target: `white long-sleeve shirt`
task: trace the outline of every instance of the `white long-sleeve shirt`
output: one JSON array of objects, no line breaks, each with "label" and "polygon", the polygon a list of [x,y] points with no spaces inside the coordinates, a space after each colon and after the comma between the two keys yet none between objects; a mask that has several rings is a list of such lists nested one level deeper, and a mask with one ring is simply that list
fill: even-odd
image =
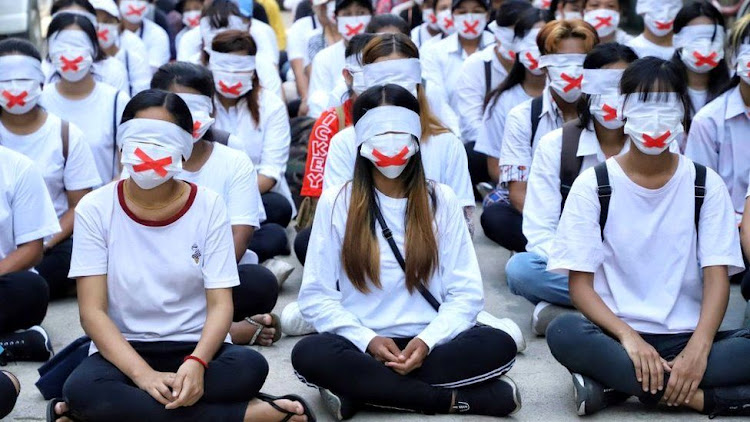
[{"label": "white long-sleeve shirt", "polygon": [[135,34],[140,38],[147,47],[148,53],[148,62],[153,69],[157,69],[163,65],[169,62],[171,53],[170,48],[169,35],[161,26],[148,19],[144,19],[140,29]]},{"label": "white long-sleeve shirt", "polygon": [[330,96],[339,80],[343,80],[342,71],[345,66],[345,46],[343,40],[331,45],[322,50],[313,58],[308,93],[308,103],[309,109],[308,116],[316,118],[328,107]]},{"label": "white long-sleeve shirt", "polygon": [[[349,207],[351,184],[326,189],[319,200],[308,248],[307,259],[298,301],[302,315],[320,332],[329,332],[345,337],[364,352],[372,339],[377,336],[397,338],[420,337],[432,351],[435,346],[448,342],[475,324],[477,315],[484,306],[482,282],[475,251],[467,228],[463,221],[462,209],[451,189],[444,185],[434,184],[437,206],[435,221],[440,266],[428,283],[428,289],[441,304],[437,313],[417,290],[410,294],[405,285],[405,276],[377,223],[375,229],[380,255],[380,281],[382,288],[376,288],[370,283],[370,293],[363,293],[354,288],[342,267],[341,254]],[[404,252],[406,199],[391,198],[377,192],[377,197],[384,218],[403,256]]]},{"label": "white long-sleeve shirt", "polygon": [[476,151],[480,152],[492,157],[499,159],[501,154],[505,123],[506,118],[510,111],[516,106],[532,99],[524,90],[522,84],[518,84],[502,93],[495,103],[490,103],[485,110],[482,121],[480,125],[478,136],[475,147]]}]

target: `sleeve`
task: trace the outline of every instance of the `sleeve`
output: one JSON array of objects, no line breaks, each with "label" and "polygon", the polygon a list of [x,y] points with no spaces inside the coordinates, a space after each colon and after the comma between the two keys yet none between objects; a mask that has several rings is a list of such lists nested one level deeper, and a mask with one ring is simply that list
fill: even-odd
[{"label": "sleeve", "polygon": [[698,259],[702,268],[710,266],[728,266],[729,276],[739,273],[745,269],[740,244],[739,233],[737,229],[734,207],[726,187],[721,178],[713,170],[707,170],[706,196],[701,210],[698,231]]},{"label": "sleeve", "polygon": [[261,58],[257,61],[258,69],[258,76],[262,87],[268,91],[273,93],[280,98],[283,98],[282,93],[282,82],[278,71],[271,61]]},{"label": "sleeve", "polygon": [[328,155],[326,160],[323,181],[323,189],[325,190],[334,186],[342,185],[352,179],[355,159],[350,152],[347,143],[351,142],[350,136],[344,136],[347,132],[342,131],[332,137],[328,147]]},{"label": "sleeve", "polygon": [[69,148],[68,157],[64,167],[63,178],[64,186],[67,191],[73,191],[97,187],[103,183],[99,176],[93,156],[88,144],[84,139],[84,133],[77,127],[71,123],[69,127]]},{"label": "sleeve", "polygon": [[313,58],[308,91],[308,101],[309,111],[308,115],[316,119],[325,109],[329,99],[329,93],[332,89],[332,77],[330,73],[328,65],[324,62],[326,54],[322,50]]},{"label": "sleeve", "polygon": [[263,143],[260,161],[258,164],[258,173],[265,176],[280,182],[284,176],[289,156],[289,152],[291,139],[289,121],[285,106],[281,100],[273,94],[266,93],[262,95],[265,99],[264,102],[267,107],[267,112],[263,113],[264,125]]},{"label": "sleeve", "polygon": [[201,46],[201,42],[196,41],[196,33],[193,29],[182,36],[177,46],[177,60],[179,61],[190,62],[193,57],[200,52]]},{"label": "sleeve", "polygon": [[250,160],[245,154],[239,152],[236,155],[236,167],[233,172],[229,192],[227,204],[227,208],[229,219],[231,225],[245,225],[252,226],[256,228],[260,228],[259,213],[259,207],[258,200],[260,196],[258,191],[257,176],[255,169]]},{"label": "sleeve", "polygon": [[685,148],[685,156],[696,162],[704,165],[716,171],[718,170],[719,150],[718,128],[712,119],[699,112],[692,121]]},{"label": "sleeve", "polygon": [[[287,44],[286,49],[289,62],[290,61],[298,59],[304,59],[304,51],[306,47],[304,41],[303,20],[297,20],[287,31]],[[302,18],[305,20],[308,18]]]},{"label": "sleeve", "polygon": [[546,258],[549,254],[551,246],[559,220],[562,203],[562,195],[560,191],[560,151],[562,139],[562,129],[558,129],[544,136],[540,141],[533,160],[527,186],[523,217],[522,229],[530,247],[528,250]]},{"label": "sleeve", "polygon": [[[485,94],[484,60],[478,60],[481,56],[475,59],[471,57],[465,61],[455,87],[456,94],[456,110],[459,115],[461,137],[465,142],[476,141],[478,137],[479,128],[481,127]],[[478,74],[477,69],[482,69],[482,75]]]},{"label": "sleeve", "polygon": [[11,203],[12,209],[13,235],[16,245],[20,245],[52,235],[61,231],[52,201],[42,176],[32,163],[28,163],[24,168],[20,168]]},{"label": "sleeve", "polygon": [[[337,196],[341,202],[345,195],[338,196],[340,188],[336,187],[324,192],[318,203],[311,232],[303,278],[299,293],[298,302],[302,316],[314,326],[318,332],[328,332],[342,336],[354,343],[362,353],[366,351],[370,341],[378,335],[372,330],[362,325],[358,318],[341,304],[343,296],[336,286],[341,270],[341,247],[343,239],[337,232],[333,224],[334,206]],[[341,212],[334,217],[344,219],[347,213]]]},{"label": "sleeve", "polygon": [[604,249],[599,224],[600,206],[596,190],[594,169],[590,168],[577,178],[571,189],[553,241],[546,271],[567,275],[570,270],[591,273],[595,273],[604,260]]},{"label": "sleeve", "polygon": [[[230,288],[240,284],[237,268],[234,246],[230,224],[227,215],[227,209],[222,199],[216,194],[212,194],[215,198],[209,217],[207,235],[205,243],[205,251],[202,266],[204,285],[206,289]],[[199,190],[198,194],[208,195],[208,190]]]},{"label": "sleeve", "polygon": [[447,134],[428,142],[450,142],[450,147],[448,157],[450,157],[449,165],[446,166],[446,170],[445,181],[439,181],[450,187],[457,197],[461,207],[474,206],[476,204],[473,192],[470,174],[468,168],[468,161],[465,147],[458,138],[451,134]]},{"label": "sleeve", "polygon": [[501,150],[506,114],[502,112],[500,100],[499,98],[496,104],[488,105],[485,111],[482,122],[480,125],[477,141],[475,146],[475,150],[495,158],[499,159],[501,154]]},{"label": "sleeve", "polygon": [[[437,315],[418,336],[432,351],[434,347],[452,340],[459,334],[475,325],[477,316],[484,306],[482,279],[475,251],[467,226],[464,222],[462,209],[453,193],[443,189],[439,206],[443,207],[443,216],[440,220],[439,229],[439,246],[441,286],[441,305]],[[431,291],[436,287],[432,286]]]},{"label": "sleeve", "polygon": [[[423,54],[421,54],[422,68],[422,76],[427,87],[433,87],[438,88],[443,87],[442,67],[439,58],[438,44],[434,44],[424,50]],[[445,89],[434,89],[432,92],[436,95],[440,96],[441,101],[448,103],[448,98]]]},{"label": "sleeve", "polygon": [[123,113],[125,108],[130,100],[130,96],[124,91],[117,92],[117,98],[116,103],[117,109],[116,113],[117,119],[117,127],[121,122]]},{"label": "sleeve", "polygon": [[[110,225],[103,221],[95,202],[100,197],[114,201],[113,197],[99,194],[85,196],[76,208],[75,214],[73,244],[70,268],[68,277],[73,278],[85,276],[104,275],[108,273],[108,246],[106,240],[107,236],[105,232]],[[104,216],[112,216],[112,212],[105,212]]]},{"label": "sleeve", "polygon": [[162,28],[154,23],[152,26],[152,30],[155,34],[152,40],[154,45],[149,46],[149,63],[152,68],[156,69],[169,62],[171,54],[170,51],[170,43],[168,33]]},{"label": "sleeve", "polygon": [[460,129],[459,117],[446,101],[447,96],[444,93],[442,87],[430,86],[426,87],[426,93],[429,105],[431,110],[445,127],[458,136],[461,134]]},{"label": "sleeve", "polygon": [[507,116],[505,123],[501,152],[499,161],[500,165],[500,183],[506,185],[510,182],[515,181],[527,181],[532,159],[531,134],[530,120],[529,113],[531,102],[529,101],[513,108]]},{"label": "sleeve", "polygon": [[142,91],[149,89],[152,77],[152,74],[150,66],[146,57],[136,52],[130,51],[126,51],[126,58],[128,61],[128,65],[130,85],[130,92],[133,96]]}]

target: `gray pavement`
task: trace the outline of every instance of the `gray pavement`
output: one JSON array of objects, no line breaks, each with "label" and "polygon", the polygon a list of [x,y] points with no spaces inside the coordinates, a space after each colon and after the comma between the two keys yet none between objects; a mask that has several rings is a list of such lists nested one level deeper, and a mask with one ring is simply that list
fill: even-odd
[{"label": "gray pavement", "polygon": [[[514,379],[520,387],[524,408],[512,418],[519,421],[543,421],[550,422],[579,420],[574,410],[572,386],[568,372],[553,359],[543,338],[534,337],[530,330],[529,323],[532,306],[524,300],[511,294],[505,282],[504,266],[510,254],[482,235],[478,220],[475,244],[483,277],[488,311],[498,316],[511,318],[521,326],[528,343],[528,349],[517,358],[517,363],[508,375]],[[320,421],[332,420],[322,407],[316,391],[304,385],[295,378],[290,361],[290,353],[297,339],[283,337],[276,345],[266,348],[256,347],[267,359],[270,365],[270,372],[264,391],[272,394],[295,393],[302,395],[314,406]],[[2,368],[14,372],[22,382],[22,392],[15,409],[5,420],[26,421],[44,420],[45,402],[34,385],[38,377],[36,370],[39,365],[34,363],[18,363]],[[50,334],[56,351],[83,334],[78,319],[77,305],[73,299],[52,303],[43,325]],[[676,421],[705,420],[706,417],[688,412],[663,409],[653,411],[644,409],[636,400],[632,399],[625,404],[604,411],[586,420],[629,421],[652,420]],[[298,266],[285,285],[275,311],[279,314],[285,305],[296,298],[303,270],[293,255],[284,259]],[[741,325],[745,307],[737,286],[733,286],[729,309],[722,329],[736,328]],[[399,413],[382,413],[364,412],[357,415],[356,421],[418,421],[422,416]],[[440,416],[432,419],[447,421],[489,420],[489,418],[476,417]],[[294,229],[289,229],[290,239],[294,234]]]}]

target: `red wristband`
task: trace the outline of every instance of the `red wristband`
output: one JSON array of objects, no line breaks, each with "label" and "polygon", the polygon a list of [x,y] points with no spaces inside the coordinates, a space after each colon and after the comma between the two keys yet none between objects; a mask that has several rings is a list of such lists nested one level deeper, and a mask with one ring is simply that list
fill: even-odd
[{"label": "red wristband", "polygon": [[196,356],[192,355],[187,355],[183,360],[183,362],[187,362],[189,360],[193,360],[199,363],[206,369],[208,369],[208,363]]}]

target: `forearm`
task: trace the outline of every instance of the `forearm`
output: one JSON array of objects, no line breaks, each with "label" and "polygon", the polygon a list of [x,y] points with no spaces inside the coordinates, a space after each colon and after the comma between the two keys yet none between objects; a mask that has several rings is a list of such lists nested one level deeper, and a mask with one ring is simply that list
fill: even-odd
[{"label": "forearm", "polygon": [[232,234],[234,246],[235,251],[236,261],[239,262],[245,253],[251,240],[254,233],[254,227],[245,225],[232,225]]},{"label": "forearm", "polygon": [[699,321],[695,331],[691,337],[689,344],[693,343],[705,350],[709,350],[711,345],[724,317],[728,305],[729,297],[729,283],[727,270],[727,266],[713,266],[704,268],[704,283],[702,304]]},{"label": "forearm", "polygon": [[570,272],[569,290],[572,303],[586,318],[619,340],[634,330],[613,313],[593,288],[593,283],[594,273]]},{"label": "forearm", "polygon": [[70,208],[60,217],[59,222],[62,231],[54,235],[49,241],[44,244],[44,249],[47,250],[55,246],[63,241],[67,239],[73,234],[74,212],[74,208]]},{"label": "forearm", "polygon": [[489,157],[488,155],[487,160],[488,172],[491,179],[493,183],[497,184],[499,180],[499,159],[494,157]]},{"label": "forearm", "polygon": [[511,181],[509,184],[509,199],[514,208],[521,213],[523,213],[524,203],[525,205],[526,190],[526,186],[527,182]]},{"label": "forearm", "polygon": [[120,331],[110,318],[105,311],[97,309],[95,310],[87,310],[81,309],[81,323],[85,332],[92,340],[103,357],[114,365],[130,379],[134,380],[145,373],[152,370],[148,363],[141,357],[124,337]]},{"label": "forearm", "polygon": [[199,341],[192,354],[207,362],[211,361],[216,353],[224,342],[231,326],[233,314],[233,309],[231,289],[210,289],[214,291],[207,291],[207,315],[205,324]]},{"label": "forearm", "polygon": [[267,176],[258,173],[258,185],[260,193],[263,194],[269,192],[276,184],[276,180]]},{"label": "forearm", "polygon": [[42,258],[42,240],[41,239],[21,245],[17,249],[13,251],[0,261],[0,275],[2,275],[14,272],[28,270],[39,264]]},{"label": "forearm", "polygon": [[295,59],[290,62],[296,80],[295,81],[297,89],[299,96],[302,101],[306,101],[308,93],[308,88],[309,80],[304,68],[304,64],[303,59]]}]

